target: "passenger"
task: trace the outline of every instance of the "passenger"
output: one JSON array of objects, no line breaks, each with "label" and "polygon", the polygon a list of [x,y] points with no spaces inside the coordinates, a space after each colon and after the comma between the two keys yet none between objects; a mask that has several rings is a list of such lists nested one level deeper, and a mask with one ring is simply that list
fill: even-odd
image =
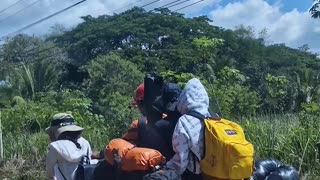
[{"label": "passenger", "polygon": [[160,113],[164,114],[162,119],[157,120],[152,123],[146,124],[145,128],[139,126],[139,135],[143,136],[139,139],[140,147],[144,147],[158,150],[160,153],[166,157],[166,159],[170,159],[173,157],[174,153],[172,146],[172,137],[175,126],[178,120],[181,115],[177,109],[177,100],[180,95],[181,91],[180,87],[174,83],[167,83],[163,85],[162,92],[161,96],[157,98],[153,104],[154,108]]},{"label": "passenger", "polygon": [[[181,92],[181,90],[177,84],[172,83],[168,83],[163,86],[163,91],[161,97],[159,97],[154,105],[160,113],[166,113],[163,119],[160,119],[152,123],[148,123],[146,119],[146,114],[144,106],[144,85],[142,84],[137,88],[135,92],[133,105],[138,108],[142,116],[139,120],[134,120],[131,124],[129,128],[127,133],[122,136],[122,139],[126,140],[140,147],[149,148],[157,150],[169,160],[174,154],[172,146],[172,134],[176,123],[178,119],[181,115],[176,108],[177,100]],[[114,178],[110,172],[114,172],[110,166],[104,161],[100,163],[100,164],[96,172],[96,177],[100,179],[110,179]],[[141,174],[137,174],[138,178],[134,178],[133,175],[129,179],[141,179],[143,174]]]},{"label": "passenger", "polygon": [[62,179],[71,180],[75,178],[77,168],[79,163],[85,154],[91,162],[89,163],[93,164],[97,162],[90,159],[92,152],[89,142],[81,136],[83,129],[82,127],[76,125],[74,118],[71,114],[63,113],[58,113],[53,116],[50,127],[46,128],[46,132],[49,136],[51,142],[50,142],[46,159],[46,174],[49,179],[55,179],[59,180]]},{"label": "passenger", "polygon": [[[134,95],[134,99],[132,103],[131,104],[132,106],[137,108],[139,111],[141,115],[142,116],[138,119],[146,118],[146,112],[144,104],[144,83],[143,83],[139,85],[135,91]],[[134,120],[130,125],[128,131],[122,136],[122,140],[123,139],[130,142],[130,143],[138,145],[136,144],[140,143],[138,141],[138,121],[140,120]]]},{"label": "passenger", "polygon": [[204,125],[199,119],[192,116],[186,114],[191,111],[199,113],[204,116],[211,116],[208,110],[209,106],[209,98],[204,86],[203,86],[198,78],[194,78],[189,80],[182,92],[178,100],[177,105],[177,109],[182,115],[179,119],[175,127],[172,141],[175,154],[173,158],[167,162],[166,167],[170,169],[173,169],[181,175],[182,175],[182,179],[191,179],[193,180],[202,179],[200,168],[200,160],[203,156],[204,152]]},{"label": "passenger", "polygon": [[[146,112],[144,106],[144,85],[142,82],[135,91],[134,97],[134,101],[132,103],[133,106],[138,108],[138,109],[141,114],[140,120],[143,119],[143,124],[140,125],[139,120],[134,120],[130,125],[128,130],[121,138],[127,141],[140,147],[150,148],[158,150],[161,153],[168,159],[172,157],[174,153],[172,147],[172,135],[175,125],[177,121],[181,115],[177,110],[176,106],[178,98],[181,92],[180,87],[176,84],[172,83],[168,83],[164,85],[162,94],[160,99],[159,97],[155,105],[159,111],[164,114],[163,119],[160,119],[152,124],[147,124],[146,116]],[[100,152],[100,154],[95,154],[93,158],[102,159],[103,152]],[[139,138],[139,133],[142,135]]]}]

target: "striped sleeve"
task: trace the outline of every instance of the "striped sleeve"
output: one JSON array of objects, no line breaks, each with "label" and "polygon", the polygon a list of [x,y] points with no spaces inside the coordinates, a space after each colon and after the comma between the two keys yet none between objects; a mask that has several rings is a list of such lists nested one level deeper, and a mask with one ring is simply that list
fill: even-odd
[{"label": "striped sleeve", "polygon": [[181,174],[185,171],[188,165],[189,161],[188,162],[189,152],[189,148],[188,143],[190,138],[187,133],[185,129],[181,120],[179,120],[175,128],[172,141],[173,148],[175,152],[175,154],[173,158],[169,161],[166,164],[168,168],[173,169],[174,169]]}]

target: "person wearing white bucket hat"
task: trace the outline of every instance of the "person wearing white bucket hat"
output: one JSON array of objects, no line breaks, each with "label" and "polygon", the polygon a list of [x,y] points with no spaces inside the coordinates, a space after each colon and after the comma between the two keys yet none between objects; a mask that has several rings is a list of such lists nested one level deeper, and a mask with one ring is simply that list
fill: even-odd
[{"label": "person wearing white bucket hat", "polygon": [[91,147],[88,141],[81,136],[82,132],[84,129],[76,124],[74,118],[71,114],[63,113],[58,113],[53,116],[50,127],[46,128],[46,132],[49,136],[51,141],[49,145],[48,152],[46,159],[46,174],[49,179],[62,180],[71,180],[75,179],[76,171],[79,163],[84,155],[87,155],[89,159],[91,164],[95,164],[97,162],[91,161],[91,156],[92,152]]}]

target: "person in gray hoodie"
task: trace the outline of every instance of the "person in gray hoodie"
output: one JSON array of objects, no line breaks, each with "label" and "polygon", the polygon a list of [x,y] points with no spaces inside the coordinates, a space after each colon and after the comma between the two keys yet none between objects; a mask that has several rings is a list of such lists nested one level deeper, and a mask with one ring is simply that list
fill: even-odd
[{"label": "person in gray hoodie", "polygon": [[91,160],[90,155],[91,157],[92,152],[91,147],[88,141],[80,136],[84,128],[77,126],[72,115],[65,113],[58,113],[53,116],[50,127],[46,128],[46,132],[49,136],[51,142],[50,143],[48,148],[48,152],[46,158],[46,174],[48,179],[55,180],[71,180],[75,179],[77,167],[83,156],[87,155],[89,159],[91,164],[96,164],[98,160]]},{"label": "person in gray hoodie", "polygon": [[179,119],[175,127],[172,139],[173,148],[175,152],[173,158],[166,163],[166,168],[173,169],[177,172],[182,175],[182,179],[194,179],[192,180],[202,179],[201,175],[200,166],[200,159],[202,159],[204,152],[204,123],[196,117],[186,114],[190,112],[195,112],[199,113],[204,116],[208,117],[210,114],[208,110],[209,106],[209,98],[204,86],[202,84],[199,79],[195,78],[189,80],[182,92],[178,100],[177,106],[178,110],[182,115]]}]

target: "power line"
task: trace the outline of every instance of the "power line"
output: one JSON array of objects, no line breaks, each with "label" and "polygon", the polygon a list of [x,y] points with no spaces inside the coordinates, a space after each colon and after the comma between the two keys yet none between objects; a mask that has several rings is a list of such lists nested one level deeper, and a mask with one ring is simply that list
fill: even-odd
[{"label": "power line", "polygon": [[182,0],[175,0],[175,1],[168,3],[160,7],[159,8],[159,9],[164,8],[166,8],[164,7],[175,3],[180,1]]},{"label": "power line", "polygon": [[[105,27],[103,27],[99,29],[99,28],[91,32],[87,33],[84,34],[77,38],[82,38],[97,32],[105,29],[109,28],[109,26]],[[140,8],[142,8],[148,6],[157,2],[161,0],[155,0],[149,3],[147,3],[139,7]],[[150,12],[153,10],[149,11]]]},{"label": "power line", "polygon": [[[107,29],[108,28],[112,26],[118,25],[121,23],[113,23],[115,24],[110,24],[109,26],[98,29],[93,31],[89,33],[87,33],[77,38],[82,38],[95,33],[101,30]],[[34,55],[43,52],[47,51],[56,47],[58,47],[57,45],[53,45],[53,46],[46,48],[36,52],[30,53],[32,54],[27,54],[27,56]],[[183,9],[194,5],[203,1],[205,0],[201,0],[196,2],[183,7],[178,9],[172,12],[176,12]],[[140,7],[147,7],[145,6],[150,5],[159,1],[160,0],[156,0],[149,3],[148,3]],[[34,50],[38,49],[40,48],[34,48],[30,50],[29,50],[23,54],[25,54]],[[35,61],[28,61],[31,62],[31,63],[36,61],[46,59],[44,58],[40,59],[36,59]],[[175,6],[180,4],[185,2],[179,2],[181,3],[177,3]],[[118,51],[116,50],[111,50],[110,52],[114,51]],[[151,12],[154,10],[151,10],[147,12]],[[157,9],[159,8],[154,8]],[[187,0],[189,1],[191,0]],[[57,55],[56,53],[55,55]]]},{"label": "power line", "polygon": [[[55,13],[40,20],[26,26],[14,32],[4,36],[0,38],[0,41],[2,41],[7,38],[8,38],[13,35],[15,35],[15,34],[25,30],[32,27],[33,26],[42,22],[50,18],[67,10],[79,4],[85,2],[83,1],[87,1],[88,0],[83,0],[81,1],[80,1],[66,8]],[[161,0],[155,0],[151,2],[144,5],[139,8],[142,8],[148,6],[157,2]]]},{"label": "power line", "polygon": [[123,7],[121,7],[111,12],[112,13],[116,12],[117,11],[125,8],[131,6],[135,4],[137,4],[142,1],[144,0],[138,0],[137,2],[131,3]]},{"label": "power line", "polygon": [[0,20],[0,23],[13,16],[22,12],[28,8],[29,8],[35,4],[41,1],[42,0],[39,0],[35,1],[27,6],[23,8],[18,11],[17,11],[14,13],[8,16],[3,19]]},{"label": "power line", "polygon": [[40,23],[57,15],[61,13],[78,5],[88,0],[82,0],[68,7],[61,10],[46,17],[37,21],[26,26],[16,31],[4,36],[0,38],[0,41],[2,41],[7,38],[25,30],[31,28],[31,27],[36,25]]},{"label": "power line", "polygon": [[[28,53],[36,50],[40,48],[36,47],[38,48],[33,48],[23,53],[25,55],[30,56],[28,55],[33,55],[38,54],[38,53],[47,51],[56,47],[59,47],[56,45],[52,45],[52,46],[33,53],[29,54]],[[106,29],[106,27],[104,27],[100,29],[98,29],[90,33],[87,33],[79,37],[80,38],[82,38],[94,33],[98,31]],[[154,1],[153,1],[149,3],[145,4],[142,6],[140,7],[145,7],[149,5],[153,4],[161,0],[156,0]],[[13,58],[15,56],[11,56],[9,59]],[[0,42],[2,38],[3,40],[3,36],[0,40]],[[113,10],[111,13],[114,12]],[[109,26],[107,27],[108,29],[109,27]],[[143,0],[139,0],[141,1]],[[2,48],[3,50],[3,47]]]},{"label": "power line", "polygon": [[[104,26],[103,28],[99,29],[96,30],[90,33],[87,33],[79,37],[80,38],[85,37],[98,31],[106,29]],[[139,8],[143,7],[146,7],[147,6],[155,3],[161,0],[156,0],[154,1],[153,1],[149,3],[145,4]],[[5,38],[10,36],[12,36],[10,35],[14,33],[10,33],[10,34],[5,36],[1,38],[0,37],[0,41],[1,41]],[[24,53],[27,53],[35,50],[39,48],[34,48],[30,50],[29,50],[26,52]],[[58,46],[54,45],[50,48],[48,49],[51,49],[53,48]],[[29,26],[32,24],[28,25]],[[87,0],[83,0],[85,1]],[[78,3],[80,3],[79,1]]]},{"label": "power line", "polygon": [[201,2],[205,0],[200,0],[196,2],[188,5],[175,10],[172,12],[175,12],[186,8],[192,6]]},{"label": "power line", "polygon": [[[113,13],[121,9],[123,9],[130,6],[138,3],[144,0],[139,0],[139,1],[132,3],[129,4],[117,9],[110,12],[111,13]],[[25,52],[23,53],[25,54],[31,52],[39,48],[33,48]],[[3,45],[2,47],[1,45],[0,49],[4,49]],[[53,47],[49,48],[49,50],[55,47],[54,45]],[[0,38],[0,43],[2,41]],[[14,57],[13,55],[11,58]],[[19,0],[22,1],[24,0]]]},{"label": "power line", "polygon": [[0,11],[0,14],[4,12],[14,6],[23,1],[25,0],[20,0],[18,1],[17,1],[14,3],[5,8]]},{"label": "power line", "polygon": [[156,0],[154,1],[153,1],[142,6],[139,8],[143,8],[150,5],[155,3],[161,0]]},{"label": "power line", "polygon": [[177,3],[167,7],[165,8],[170,8],[184,3],[192,0],[184,0],[184,1]]}]

